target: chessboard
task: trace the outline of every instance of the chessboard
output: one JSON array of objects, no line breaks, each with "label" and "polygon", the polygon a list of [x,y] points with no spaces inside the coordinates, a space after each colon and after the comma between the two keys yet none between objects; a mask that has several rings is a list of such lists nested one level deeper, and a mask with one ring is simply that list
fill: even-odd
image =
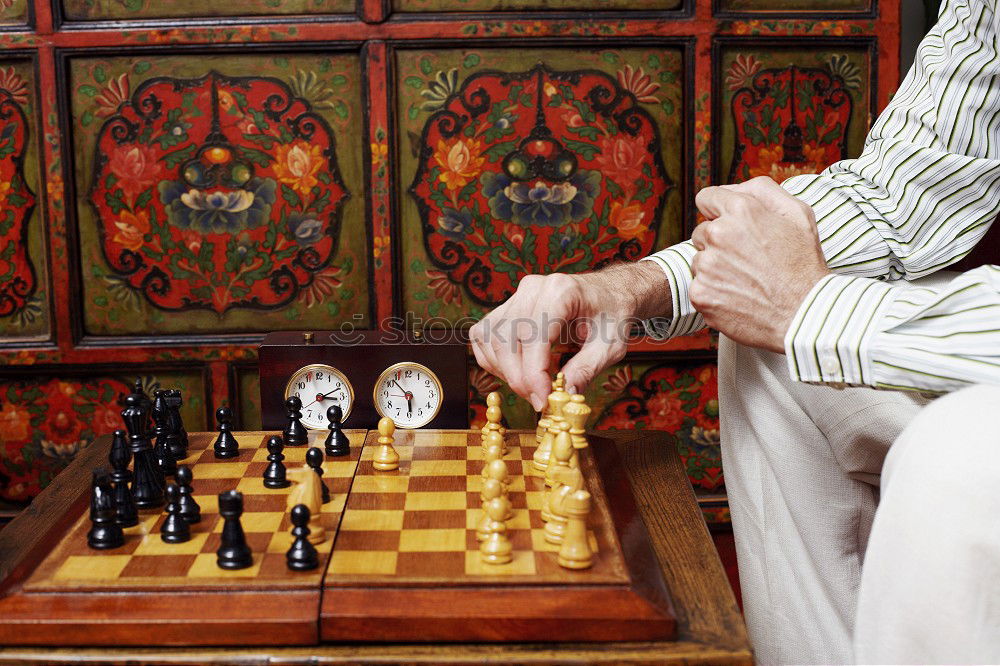
[{"label": "chessboard", "polygon": [[[594,557],[591,568],[571,571],[556,564],[556,548],[545,542],[540,512],[546,484],[530,463],[537,443],[534,431],[508,431],[505,436],[513,518],[507,523],[514,556],[508,564],[488,564],[481,561],[475,527],[481,513],[483,452],[479,430],[396,430],[394,447],[399,455],[399,469],[379,472],[371,465],[378,431],[344,430],[351,442],[351,455],[327,459],[321,467],[332,501],[323,505],[320,518],[328,538],[318,546],[320,567],[299,573],[286,568],[284,555],[292,540],[286,499],[290,489],[266,489],[260,480],[266,464],[268,432],[236,432],[240,456],[220,461],[211,454],[215,433],[190,433],[187,457],[181,461],[193,470],[193,493],[201,508],[203,520],[191,526],[191,540],[171,545],[159,539],[163,510],[141,512],[139,525],[125,529],[125,546],[97,551],[87,546],[89,492],[68,506],[36,561],[21,563],[0,584],[0,644],[153,645],[315,644],[322,641],[574,641],[670,639],[676,626],[672,604],[613,444],[591,435],[579,463],[594,503],[587,519],[587,535]],[[232,488],[244,494],[242,525],[254,558],[251,567],[229,571],[214,564],[222,526],[215,497]],[[310,431],[308,445],[283,449],[289,469],[303,464],[308,446],[322,447],[323,432]]]}]

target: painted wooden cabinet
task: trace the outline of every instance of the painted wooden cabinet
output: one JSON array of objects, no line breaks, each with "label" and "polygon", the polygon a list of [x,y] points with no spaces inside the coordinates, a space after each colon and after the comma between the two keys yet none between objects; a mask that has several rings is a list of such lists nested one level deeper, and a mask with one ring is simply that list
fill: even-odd
[{"label": "painted wooden cabinet", "polygon": [[[468,326],[505,300],[526,273],[577,272],[644,255],[688,237],[696,221],[694,193],[704,185],[812,172],[859,151],[872,118],[898,84],[899,0],[390,0],[0,0],[0,500],[13,505],[28,500],[82,446],[118,425],[116,401],[136,376],[147,385],[182,388],[189,430],[210,428],[213,409],[230,403],[245,429],[259,424],[255,345],[266,331],[391,325]],[[705,333],[664,343],[638,339],[623,362],[601,374],[589,389],[594,427],[655,428],[677,433],[692,481],[717,519],[726,519],[719,449],[714,337]],[[473,363],[469,416],[482,420],[486,392],[501,389],[510,426],[531,425],[531,409]]]}]

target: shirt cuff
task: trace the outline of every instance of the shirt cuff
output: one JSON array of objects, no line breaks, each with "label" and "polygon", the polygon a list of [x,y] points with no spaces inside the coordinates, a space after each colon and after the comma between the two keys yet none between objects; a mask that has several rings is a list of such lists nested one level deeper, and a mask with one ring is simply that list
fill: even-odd
[{"label": "shirt cuff", "polygon": [[789,373],[793,379],[805,382],[859,385],[875,385],[869,346],[880,321],[895,299],[894,288],[891,284],[867,278],[830,274],[819,281],[808,294],[796,313],[784,340]]},{"label": "shirt cuff", "polygon": [[640,261],[650,261],[658,265],[663,270],[668,282],[672,308],[672,317],[655,317],[642,321],[646,332],[652,338],[661,340],[691,333],[699,327],[691,321],[697,314],[691,305],[688,295],[688,287],[692,279],[689,254],[694,255],[694,246],[688,247],[689,243],[681,243],[644,258]]}]

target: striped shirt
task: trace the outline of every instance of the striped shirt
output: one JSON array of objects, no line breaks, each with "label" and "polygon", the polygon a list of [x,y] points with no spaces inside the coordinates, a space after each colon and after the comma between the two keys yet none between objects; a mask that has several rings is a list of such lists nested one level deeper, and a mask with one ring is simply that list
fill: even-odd
[{"label": "striped shirt", "polygon": [[[986,232],[1000,210],[1000,23],[994,0],[945,0],[937,24],[921,42],[914,64],[893,99],[872,127],[860,157],[835,163],[820,174],[791,177],[781,185],[814,208],[825,258],[833,273],[815,285],[797,312],[784,340],[790,374],[801,381],[947,392],[974,383],[1000,384],[1000,266],[982,266],[937,286],[914,285],[907,281],[933,274],[967,254]],[[648,321],[646,330],[657,338],[689,334],[705,325],[688,298],[694,249],[689,240],[646,257],[663,267],[671,286],[673,315]]]}]

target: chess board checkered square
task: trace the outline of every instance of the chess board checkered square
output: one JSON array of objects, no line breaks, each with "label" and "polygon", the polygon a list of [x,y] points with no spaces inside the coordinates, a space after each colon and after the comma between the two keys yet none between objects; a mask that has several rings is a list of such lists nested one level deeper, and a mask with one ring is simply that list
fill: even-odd
[{"label": "chess board checkered square", "polygon": [[456,551],[444,551],[432,552],[426,551],[400,552],[397,557],[396,570],[396,575],[406,577],[439,577],[443,571],[462,571],[464,566],[465,551],[461,549]]},{"label": "chess board checkered square", "polygon": [[[185,577],[199,555],[198,551],[183,550],[175,553],[161,553],[146,555],[136,554],[121,571],[120,576],[125,577],[148,578],[177,577]],[[155,539],[160,540],[157,534]],[[204,537],[208,535],[200,535]]]},{"label": "chess board checkered square", "polygon": [[360,475],[355,478],[351,487],[351,493],[352,497],[359,494],[392,494],[396,493],[403,494],[406,492],[409,481],[408,477],[397,475],[374,475],[360,476]]},{"label": "chess board checkered square", "polygon": [[340,548],[340,544],[332,554],[328,568],[328,572],[333,575],[393,575],[397,569],[398,552],[395,547],[380,550],[366,549],[362,551],[354,551]]},{"label": "chess board checkered square", "polygon": [[209,553],[203,553],[196,555],[194,561],[188,569],[186,576],[193,578],[253,578],[259,575],[264,553],[255,549],[252,554],[253,564],[247,568],[235,570],[229,570],[218,567],[215,550],[219,547],[217,543],[215,548]]},{"label": "chess board checkered square", "polygon": [[400,532],[399,547],[400,552],[451,552],[464,550],[466,546],[466,530],[462,528],[408,529],[404,527]]},{"label": "chess board checkered square", "polygon": [[466,508],[466,494],[463,489],[458,491],[424,492],[418,492],[408,493],[405,497],[404,509],[408,511],[415,510],[462,510]]},{"label": "chess board checkered square", "polygon": [[69,555],[55,572],[53,577],[58,580],[79,580],[100,579],[110,576],[117,578],[132,558],[131,554],[117,551],[108,553],[96,558],[90,554],[82,555]]},{"label": "chess board checkered square", "polygon": [[426,476],[410,477],[407,491],[410,493],[424,493],[435,492],[439,493],[448,492],[464,492],[466,489],[466,477],[463,475],[452,475],[450,476]]},{"label": "chess board checkered square", "polygon": [[491,564],[483,561],[477,547],[475,550],[467,550],[465,554],[464,570],[467,574],[483,576],[497,576],[532,575],[536,573],[536,558],[532,552],[525,550],[515,550],[512,555],[512,562],[504,564]]},{"label": "chess board checkered square", "polygon": [[412,530],[453,528],[463,524],[462,510],[408,510],[402,513],[401,529]]},{"label": "chess board checkered square", "polygon": [[385,530],[398,531],[404,527],[404,515],[409,515],[400,510],[368,510],[359,509],[345,513],[339,528],[341,531],[376,530]]}]

